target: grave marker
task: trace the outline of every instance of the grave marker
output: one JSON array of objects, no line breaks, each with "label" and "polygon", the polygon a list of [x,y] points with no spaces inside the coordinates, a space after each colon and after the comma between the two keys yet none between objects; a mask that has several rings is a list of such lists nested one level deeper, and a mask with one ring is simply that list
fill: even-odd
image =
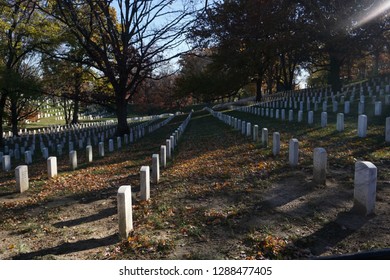
[{"label": "grave marker", "polygon": [[172,140],[168,139],[166,141],[166,146],[167,158],[170,159],[171,159],[172,154],[171,151],[171,141]]},{"label": "grave marker", "polygon": [[70,164],[71,169],[74,170],[77,168],[77,151],[73,150],[75,151],[71,151],[69,154]]},{"label": "grave marker", "polygon": [[317,184],[325,185],[326,183],[326,178],[327,158],[327,153],[325,149],[323,148],[316,148],[314,149],[313,158],[313,181]]},{"label": "grave marker", "polygon": [[117,148],[119,151],[122,147],[122,140],[120,136],[118,136],[117,139]]},{"label": "grave marker", "polygon": [[44,147],[42,150],[42,155],[45,160],[49,157],[49,155],[48,148]]},{"label": "grave marker", "polygon": [[377,169],[375,165],[370,162],[366,161],[359,161],[355,163],[354,191],[354,210],[361,214],[365,215],[369,215],[374,213],[375,207],[376,191],[377,177]]},{"label": "grave marker", "polygon": [[161,166],[164,168],[166,168],[166,162],[167,156],[167,152],[166,152],[167,150],[165,145],[161,145],[160,150],[160,154]]},{"label": "grave marker", "polygon": [[89,163],[93,161],[93,152],[91,144],[90,146],[89,144],[86,148],[86,154],[87,162]]},{"label": "grave marker", "polygon": [[26,165],[28,165],[32,164],[32,155],[30,150],[26,151],[25,152],[25,161]]},{"label": "grave marker", "polygon": [[268,147],[268,130],[267,128],[263,128],[262,131],[262,143],[263,147]]},{"label": "grave marker", "polygon": [[377,116],[381,116],[382,112],[382,102],[380,101],[376,101],[375,104],[375,110],[374,115]]},{"label": "grave marker", "polygon": [[153,154],[152,157],[152,182],[156,184],[158,184],[160,179],[160,172],[159,159],[159,155],[157,154]]},{"label": "grave marker", "polygon": [[280,152],[280,136],[279,132],[274,132],[273,135],[273,155],[275,156],[279,154]]},{"label": "grave marker", "polygon": [[129,232],[133,230],[132,211],[132,199],[131,186],[129,185],[125,185],[127,186],[122,186],[118,189],[117,198],[118,217],[119,225],[119,233],[121,238],[123,239],[127,239],[129,235]]},{"label": "grave marker", "polygon": [[327,112],[322,112],[321,115],[321,127],[323,128],[327,126]]},{"label": "grave marker", "polygon": [[294,138],[289,141],[289,163],[291,167],[294,167],[298,165],[299,151],[299,143],[297,139]]},{"label": "grave marker", "polygon": [[252,126],[250,122],[248,122],[247,125],[246,132],[246,136],[249,137],[251,136],[252,128]]},{"label": "grave marker", "polygon": [[258,125],[254,125],[253,128],[253,141],[256,142],[258,141],[259,137],[259,129]]},{"label": "grave marker", "polygon": [[113,139],[109,139],[109,152],[113,152],[114,150],[114,144]]},{"label": "grave marker", "polygon": [[314,115],[313,111],[309,111],[308,114],[308,124],[311,125],[314,123]]},{"label": "grave marker", "polygon": [[99,145],[99,155],[100,157],[104,157],[104,143],[103,142],[99,142],[98,147]]},{"label": "grave marker", "polygon": [[53,178],[57,176],[57,158],[55,157],[49,157],[47,160],[47,164],[48,178]]},{"label": "grave marker", "polygon": [[358,120],[358,136],[362,138],[366,137],[367,133],[367,116],[365,115],[359,115]]},{"label": "grave marker", "polygon": [[337,131],[341,132],[344,131],[344,114],[342,113],[338,113],[337,116],[337,120],[336,127]]},{"label": "grave marker", "polygon": [[22,193],[29,189],[29,185],[28,170],[28,166],[26,165],[19,165],[15,170],[16,184],[16,188],[19,193]]},{"label": "grave marker", "polygon": [[142,200],[146,201],[150,199],[150,170],[149,166],[142,166],[140,172],[140,194],[141,200]]}]

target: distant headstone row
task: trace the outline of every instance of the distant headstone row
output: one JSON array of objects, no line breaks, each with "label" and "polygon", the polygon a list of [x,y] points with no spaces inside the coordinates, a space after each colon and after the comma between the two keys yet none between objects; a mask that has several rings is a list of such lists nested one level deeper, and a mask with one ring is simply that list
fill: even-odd
[{"label": "distant headstone row", "polygon": [[[302,112],[306,107],[308,112],[313,107],[315,103],[320,103],[323,101],[328,101],[329,97],[333,101],[337,101],[342,104],[347,100],[351,103],[359,97],[364,99],[359,100],[365,102],[367,98],[371,98],[372,102],[378,101],[375,98],[385,96],[386,105],[390,104],[390,80],[389,76],[384,78],[376,78],[366,81],[349,85],[343,86],[340,92],[333,92],[330,86],[317,89],[308,88],[306,89],[296,91],[296,90],[285,91],[274,94],[265,94],[262,98],[262,103],[275,104],[279,104],[277,107],[281,109],[281,104],[284,104],[284,108],[287,109],[288,107],[298,109],[298,105]],[[289,103],[282,103],[288,101]],[[338,100],[335,99],[337,96]]]},{"label": "distant headstone row", "polygon": [[[3,151],[0,151],[0,160],[2,163],[4,155],[9,155],[9,159],[5,157],[7,167],[12,158],[16,162],[21,161],[23,156],[26,165],[32,164],[34,155],[37,158],[37,149],[41,156],[45,161],[49,156],[63,156],[66,150],[70,153],[71,151],[82,150],[88,147],[87,157],[91,162],[91,147],[95,146],[99,146],[99,156],[104,156],[104,143],[108,141],[109,150],[111,153],[114,149],[113,144],[113,138],[117,127],[112,123],[103,122],[94,125],[78,126],[71,126],[64,130],[57,128],[44,129],[38,133],[26,134],[20,137],[7,138]],[[147,122],[141,123],[134,125],[129,129],[131,134],[116,138],[118,150],[122,147],[123,143],[127,145],[136,141],[144,136],[147,130],[150,133],[168,123],[175,116],[171,114],[168,118],[160,122],[156,118],[152,118]],[[2,169],[9,172],[9,169]]]}]

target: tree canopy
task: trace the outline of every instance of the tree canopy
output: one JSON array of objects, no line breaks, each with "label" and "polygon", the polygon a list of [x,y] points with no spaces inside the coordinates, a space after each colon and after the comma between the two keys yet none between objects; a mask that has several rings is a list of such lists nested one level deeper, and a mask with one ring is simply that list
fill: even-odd
[{"label": "tree canopy", "polygon": [[[381,53],[388,53],[389,31],[389,7],[385,1],[320,1],[302,1],[298,2],[287,0],[270,1],[258,0],[231,0],[215,2],[204,11],[198,14],[198,24],[191,29],[191,38],[196,48],[211,50],[211,55],[207,55],[212,61],[201,74],[209,77],[211,68],[217,69],[232,73],[236,72],[237,82],[231,84],[231,90],[235,91],[243,84],[255,81],[257,90],[257,100],[261,99],[262,90],[267,89],[270,93],[275,89],[289,90],[294,89],[296,77],[303,68],[310,72],[321,71],[327,71],[327,84],[331,85],[333,90],[338,92],[341,88],[342,78],[344,69],[351,69],[353,63],[364,56],[373,55],[378,58]],[[191,80],[189,75],[184,74],[180,81]],[[226,76],[226,82],[231,81],[231,76]],[[188,82],[183,89],[190,90]]]}]

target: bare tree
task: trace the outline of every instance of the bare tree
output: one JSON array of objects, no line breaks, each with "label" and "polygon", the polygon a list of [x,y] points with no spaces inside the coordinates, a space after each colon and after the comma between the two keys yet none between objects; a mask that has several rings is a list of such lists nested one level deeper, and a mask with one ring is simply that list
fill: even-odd
[{"label": "bare tree", "polygon": [[168,63],[181,54],[173,51],[184,42],[187,29],[192,22],[193,8],[184,1],[160,0],[108,0],[104,1],[86,0],[77,1],[63,0],[55,1],[41,1],[41,8],[50,14],[66,26],[84,49],[87,56],[83,61],[101,72],[107,79],[112,86],[115,96],[116,113],[118,121],[117,134],[122,135],[129,132],[127,121],[127,104],[137,91],[138,86],[146,79],[157,74],[153,71],[164,63]]}]

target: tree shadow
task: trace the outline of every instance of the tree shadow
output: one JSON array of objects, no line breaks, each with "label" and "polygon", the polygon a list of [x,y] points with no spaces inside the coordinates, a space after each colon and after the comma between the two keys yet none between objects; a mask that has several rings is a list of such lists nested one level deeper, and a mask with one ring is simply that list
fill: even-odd
[{"label": "tree shadow", "polygon": [[81,251],[88,250],[104,246],[114,245],[120,241],[118,234],[114,234],[100,239],[93,238],[85,240],[82,240],[72,243],[65,242],[65,243],[58,245],[54,247],[48,248],[33,252],[27,253],[22,253],[13,257],[12,259],[19,260],[38,259],[47,255],[62,255]]}]

